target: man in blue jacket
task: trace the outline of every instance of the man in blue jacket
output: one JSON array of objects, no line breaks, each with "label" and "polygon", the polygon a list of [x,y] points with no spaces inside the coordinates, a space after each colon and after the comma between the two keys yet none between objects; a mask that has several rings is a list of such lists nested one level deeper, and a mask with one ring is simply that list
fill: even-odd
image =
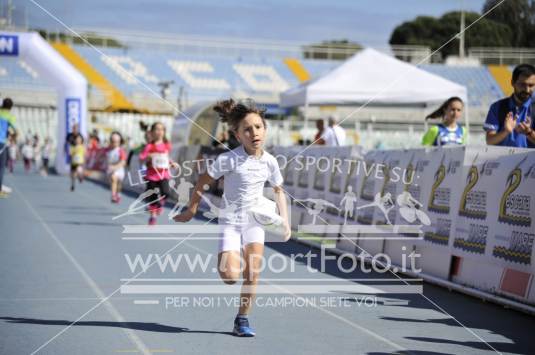
[{"label": "man in blue jacket", "polygon": [[514,69],[511,82],[514,90],[513,94],[509,97],[500,100],[492,104],[489,110],[484,126],[486,133],[486,140],[488,145],[496,145],[525,148],[530,147],[535,147],[535,100],[532,95],[535,91],[535,67],[528,64],[521,64]]}]

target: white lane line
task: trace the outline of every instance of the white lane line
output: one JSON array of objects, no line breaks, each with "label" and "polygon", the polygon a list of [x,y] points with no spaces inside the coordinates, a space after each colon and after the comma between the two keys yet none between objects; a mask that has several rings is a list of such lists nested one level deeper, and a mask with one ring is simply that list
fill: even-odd
[{"label": "white lane line", "polygon": [[[269,281],[278,282],[338,282],[343,284],[347,284],[347,282],[397,282],[401,281],[418,282],[416,281],[422,282],[422,279],[374,279],[370,278],[336,279],[329,279],[323,278],[319,279],[295,278],[264,278],[261,281],[265,282]],[[134,278],[136,279],[128,278],[123,278],[119,280],[122,282],[190,282],[216,282],[220,283],[222,281],[218,278],[216,279],[200,278]],[[202,250],[203,254],[206,251]]]},{"label": "white lane line", "polygon": [[[102,299],[95,297],[53,297],[49,298],[0,298],[0,302],[29,302],[44,301],[42,302],[55,301],[61,302],[70,301],[99,301]],[[131,301],[135,299],[134,297],[118,297],[113,299],[115,301]]]},{"label": "white lane line", "polygon": [[[22,200],[27,206],[30,211],[42,225],[44,229],[75,267],[99,299],[103,300],[107,297],[85,270],[77,261],[43,219],[17,187],[15,190]],[[122,328],[123,330],[139,351],[145,354],[151,354],[148,348],[135,333],[132,329]],[[108,300],[103,303],[108,311],[117,322],[121,323],[125,323],[126,321],[113,305]],[[76,323],[77,321],[85,316],[85,313],[84,315],[57,334],[31,353],[32,355],[38,352]],[[96,306],[86,313],[87,314],[96,307]]]},{"label": "white lane line", "polygon": [[[51,339],[49,339],[46,343],[38,348],[41,349],[48,344],[53,340],[62,334],[74,324],[82,319],[87,315],[97,308],[102,304],[106,302],[113,296],[121,290],[121,287],[119,287],[110,294],[101,300],[99,303],[95,305],[77,319],[72,323],[58,333]],[[167,255],[175,249],[185,242],[185,238],[163,254],[163,256]],[[89,194],[88,194],[81,191],[77,192],[87,196],[91,200],[97,201],[94,197]],[[142,271],[135,275],[134,278],[144,273],[146,271]],[[155,261],[148,266],[149,268],[157,262]],[[205,224],[209,223],[214,219],[208,220]],[[99,199],[98,204],[103,204]],[[148,350],[149,353],[154,351]],[[32,355],[36,353],[33,351]]]},{"label": "white lane line", "polygon": [[160,303],[159,300],[134,300],[134,302],[133,303],[137,305],[158,305]]},{"label": "white lane line", "polygon": [[[403,347],[362,326],[332,312],[326,309],[320,307],[316,305],[312,304],[312,307],[354,328],[374,338],[391,346],[399,351],[406,351],[406,348]],[[304,299],[299,296],[285,288],[279,285],[271,284],[285,293],[290,294],[299,299]],[[206,254],[206,255],[210,255],[210,253],[203,249],[195,246],[195,249]],[[186,245],[191,246],[186,241]]]},{"label": "white lane line", "polygon": [[[180,285],[155,284],[149,285],[125,285],[121,286],[121,293],[132,295],[166,295],[189,294],[217,294],[217,295],[247,292],[248,288],[238,283],[231,285],[226,285],[219,281],[219,284],[211,285],[188,284]],[[344,285],[321,284],[317,285],[285,285],[284,288],[288,293],[303,294],[327,294],[332,292],[348,294],[348,293],[373,295],[396,294],[422,294],[422,286],[397,286],[385,285],[373,287],[356,283],[351,283]],[[278,294],[280,289],[273,283],[260,280],[258,285],[253,287],[255,294]],[[334,286],[337,289],[333,290]]]},{"label": "white lane line", "polygon": [[[376,339],[385,343],[402,352],[406,352],[406,348],[405,348],[394,342],[381,336],[365,327],[351,321],[329,310],[318,306],[314,304],[311,304],[312,307],[331,316],[344,323]],[[276,287],[284,291],[285,292],[290,294],[299,299],[305,300],[301,297],[287,290],[283,287],[276,285],[273,286]]]},{"label": "white lane line", "polygon": [[[485,344],[491,349],[497,353],[501,355],[502,353],[497,350],[491,345],[478,335],[472,329],[467,327],[462,323],[441,307],[435,302],[428,297],[422,292],[420,295],[444,314],[450,317],[468,332]],[[354,245],[363,251],[363,252],[368,253],[366,250],[359,245],[351,241]],[[392,274],[401,280],[401,277],[391,270],[389,270]],[[381,262],[377,262],[383,267],[386,267]],[[342,238],[346,236],[341,233]],[[408,284],[406,281],[403,282]]]}]

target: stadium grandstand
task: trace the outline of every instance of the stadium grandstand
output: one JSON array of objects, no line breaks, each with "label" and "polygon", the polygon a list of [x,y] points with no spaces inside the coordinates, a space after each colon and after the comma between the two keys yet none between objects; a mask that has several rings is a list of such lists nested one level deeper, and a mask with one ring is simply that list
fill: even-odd
[{"label": "stadium grandstand", "polygon": [[[282,141],[292,145],[301,137],[312,134],[313,127],[303,130],[302,110],[280,110],[278,106],[280,93],[299,84],[319,77],[341,64],[340,60],[331,58],[347,57],[354,53],[344,48],[311,49],[317,53],[312,53],[301,44],[290,42],[268,42],[192,36],[175,36],[153,33],[137,33],[82,29],[79,33],[86,33],[95,45],[90,45],[56,33],[46,33],[46,39],[57,51],[86,77],[89,85],[89,130],[97,129],[105,133],[120,125],[134,144],[143,138],[138,129],[138,121],[164,120],[170,129],[175,112],[173,106],[181,110],[200,102],[211,102],[224,97],[253,97],[275,115],[290,116],[290,130]],[[535,53],[502,49],[484,50],[477,48],[468,50],[470,60],[450,66],[431,53],[430,49],[422,46],[394,46],[378,50],[416,65],[424,70],[465,86],[468,92],[472,144],[483,144],[483,134],[481,126],[490,103],[510,92],[511,65],[531,57]],[[340,117],[352,112],[350,119],[344,121],[349,139],[366,147],[407,148],[417,146],[419,142],[405,139],[408,134],[424,131],[424,113],[419,109],[367,107],[355,113],[355,107],[336,108],[329,106],[311,108],[307,113],[310,119],[325,117],[336,112]],[[43,81],[32,67],[23,60],[4,58],[0,64],[0,83],[2,94],[12,96],[17,104],[15,113],[20,120],[20,129],[25,133],[35,133],[46,136],[55,131],[55,89]]]}]

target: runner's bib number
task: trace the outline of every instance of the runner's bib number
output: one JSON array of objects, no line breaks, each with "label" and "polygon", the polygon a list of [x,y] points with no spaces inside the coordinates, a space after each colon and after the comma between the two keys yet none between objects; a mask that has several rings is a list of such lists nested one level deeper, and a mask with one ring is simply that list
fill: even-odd
[{"label": "runner's bib number", "polygon": [[152,164],[154,168],[161,169],[168,169],[169,167],[169,158],[167,154],[155,154],[153,155],[152,156]]},{"label": "runner's bib number", "polygon": [[74,155],[72,158],[72,162],[77,165],[82,164],[83,157],[79,155]]},{"label": "runner's bib number", "polygon": [[107,155],[108,164],[117,164],[120,160],[120,154],[118,150],[116,149],[115,149],[108,152]]}]

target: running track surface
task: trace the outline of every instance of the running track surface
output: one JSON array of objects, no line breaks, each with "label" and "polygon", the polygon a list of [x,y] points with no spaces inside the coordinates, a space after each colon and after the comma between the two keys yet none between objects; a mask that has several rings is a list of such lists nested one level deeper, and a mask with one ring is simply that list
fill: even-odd
[{"label": "running track surface", "polygon": [[[116,220],[111,218],[125,211],[134,198],[124,195],[120,206],[109,203],[109,191],[103,186],[86,181],[70,193],[68,178],[57,176],[42,177],[35,174],[24,175],[19,169],[15,174],[6,176],[5,183],[14,190],[9,198],[0,200],[0,354],[108,354],[135,353],[208,354],[437,354],[535,354],[535,318],[489,303],[427,284],[423,286],[424,294],[453,317],[443,313],[420,294],[389,294],[377,296],[375,304],[356,302],[370,295],[337,293],[334,285],[330,297],[344,302],[330,306],[267,306],[268,302],[254,309],[250,319],[257,332],[256,338],[237,338],[230,334],[236,306],[218,305],[165,307],[165,295],[143,295],[123,294],[118,290],[124,279],[134,277],[125,259],[125,255],[164,253],[181,242],[172,252],[192,255],[213,255],[217,249],[217,240],[196,240],[194,235],[187,240],[141,241],[123,240],[122,224],[145,224],[147,215],[138,215]],[[260,278],[307,278],[324,279],[323,284],[336,281],[340,276],[331,266],[323,273],[310,274],[304,265],[298,263],[294,271],[275,274],[265,271]],[[310,248],[291,241],[267,245],[265,255],[279,254],[286,259],[293,253],[306,253]],[[175,272],[164,274],[169,278],[214,278],[197,270],[193,274],[181,267]],[[217,297],[228,298],[235,295],[186,295],[190,302],[196,297],[204,302],[216,302]],[[393,278],[387,275],[354,273],[343,277],[358,278]],[[281,293],[262,296],[273,299],[292,298],[281,284]],[[134,304],[135,300],[159,299],[159,304]],[[140,278],[163,276],[159,270],[150,270]],[[199,219],[193,222],[201,224],[207,221]]]}]

